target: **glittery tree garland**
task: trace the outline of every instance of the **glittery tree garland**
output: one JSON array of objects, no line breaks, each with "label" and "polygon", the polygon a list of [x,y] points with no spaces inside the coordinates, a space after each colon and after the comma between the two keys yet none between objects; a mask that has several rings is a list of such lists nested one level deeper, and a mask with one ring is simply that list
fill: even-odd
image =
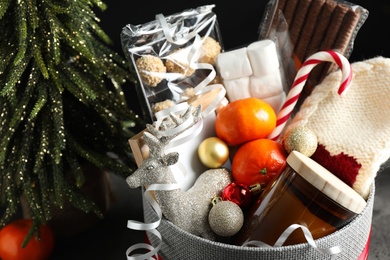
[{"label": "glittery tree garland", "polygon": [[[105,4],[101,1],[89,1],[85,0],[54,3],[40,1],[2,1],[0,5],[0,27],[2,34],[0,41],[0,125],[0,189],[5,195],[1,197],[0,206],[6,209],[0,220],[0,226],[5,225],[16,212],[21,194],[25,196],[34,219],[44,223],[52,218],[52,204],[62,208],[65,202],[69,200],[74,207],[101,215],[101,210],[78,190],[85,184],[85,178],[82,168],[84,163],[88,162],[100,168],[109,169],[116,173],[128,176],[136,167],[126,140],[139,130],[131,130],[138,125],[144,125],[143,121],[127,107],[124,95],[120,87],[129,77],[124,59],[109,49],[110,39],[99,27],[93,8],[106,9]],[[69,182],[68,177],[64,175],[69,170],[75,182]]]}]

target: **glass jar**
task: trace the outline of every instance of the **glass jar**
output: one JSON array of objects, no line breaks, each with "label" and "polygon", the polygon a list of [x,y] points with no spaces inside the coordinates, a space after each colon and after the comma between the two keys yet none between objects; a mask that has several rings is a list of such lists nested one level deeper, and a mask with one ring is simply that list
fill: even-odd
[{"label": "glass jar", "polygon": [[[292,224],[298,224],[304,226],[309,229],[314,239],[316,239],[330,234],[344,226],[363,210],[366,205],[366,201],[353,189],[323,167],[308,157],[298,152],[292,151],[287,158],[287,165],[285,169],[274,182],[269,185],[263,192],[260,198],[251,209],[248,213],[243,227],[234,239],[234,244],[239,245],[245,244],[249,241],[261,242],[273,246],[285,230]],[[307,241],[301,229],[295,229],[288,237],[283,245],[290,245],[308,242]]]}]

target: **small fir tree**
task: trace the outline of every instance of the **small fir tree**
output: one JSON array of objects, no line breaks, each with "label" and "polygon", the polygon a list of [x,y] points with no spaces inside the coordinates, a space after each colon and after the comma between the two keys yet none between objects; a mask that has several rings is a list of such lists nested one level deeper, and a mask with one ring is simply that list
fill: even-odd
[{"label": "small fir tree", "polygon": [[[0,101],[0,214],[0,226],[6,225],[17,212],[22,194],[26,198],[35,223],[44,223],[52,218],[52,205],[61,208],[66,201],[87,213],[92,211],[101,216],[99,208],[80,191],[86,179],[81,166],[88,163],[124,176],[129,176],[136,167],[127,141],[134,134],[138,126],[143,125],[143,121],[129,108],[121,88],[124,82],[129,79],[127,67],[125,60],[109,48],[111,41],[99,26],[99,21],[93,9],[104,10],[107,6],[100,0],[0,0]],[[74,182],[69,182],[65,172],[71,172]]]}]

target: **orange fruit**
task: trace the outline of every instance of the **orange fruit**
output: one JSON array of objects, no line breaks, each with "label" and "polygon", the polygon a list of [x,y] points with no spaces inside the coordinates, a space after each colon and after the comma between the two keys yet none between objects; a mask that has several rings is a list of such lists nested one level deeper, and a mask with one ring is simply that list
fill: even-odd
[{"label": "orange fruit", "polygon": [[229,103],[218,112],[215,121],[215,128],[217,136],[227,144],[230,146],[240,145],[248,141],[249,141],[261,138],[266,138],[273,130],[276,126],[276,114],[272,107],[266,102],[258,98],[251,97],[247,98],[236,100]]},{"label": "orange fruit", "polygon": [[24,242],[33,225],[33,219],[17,219],[4,226],[0,231],[0,259],[7,260],[16,260],[21,259],[38,260],[49,259],[54,249],[55,243],[54,235],[51,229],[45,225],[40,225],[38,229],[39,233],[34,233],[24,247]]},{"label": "orange fruit", "polygon": [[232,177],[236,183],[244,185],[250,185],[261,184],[262,187],[267,185],[270,181],[282,172],[286,165],[287,154],[282,144],[270,139],[263,138],[247,142],[238,148],[232,160]]}]

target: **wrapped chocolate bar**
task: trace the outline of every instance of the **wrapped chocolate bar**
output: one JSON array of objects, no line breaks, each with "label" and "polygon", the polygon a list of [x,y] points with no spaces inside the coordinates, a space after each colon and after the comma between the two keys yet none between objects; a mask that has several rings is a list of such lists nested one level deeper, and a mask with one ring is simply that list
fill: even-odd
[{"label": "wrapped chocolate bar", "polygon": [[212,12],[214,5],[205,5],[195,9],[191,9],[165,17],[161,14],[156,14],[156,20],[144,24],[136,25],[129,24],[122,29],[121,40],[124,53],[130,64],[130,69],[134,74],[134,79],[139,100],[141,104],[143,115],[146,121],[150,123],[157,119],[155,114],[190,98],[211,90],[210,85],[215,82],[214,58],[223,50],[223,46],[215,13]]}]

